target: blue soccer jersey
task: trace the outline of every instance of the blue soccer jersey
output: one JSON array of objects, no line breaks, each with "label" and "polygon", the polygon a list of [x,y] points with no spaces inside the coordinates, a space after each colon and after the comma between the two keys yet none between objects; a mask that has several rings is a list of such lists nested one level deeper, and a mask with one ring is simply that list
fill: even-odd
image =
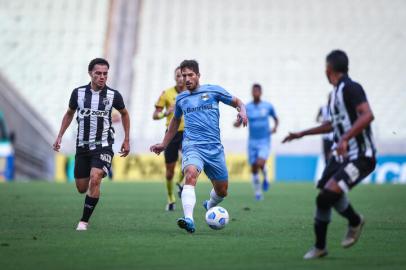
[{"label": "blue soccer jersey", "polygon": [[228,173],[226,165],[223,146],[221,145],[220,136],[219,119],[220,115],[219,110],[219,101],[229,105],[232,103],[233,97],[225,90],[219,86],[211,85],[203,85],[193,92],[188,91],[184,91],[177,96],[174,116],[179,120],[183,114],[185,125],[182,146],[182,170],[191,165],[195,166],[199,172],[204,171],[210,180],[223,181],[228,181]]},{"label": "blue soccer jersey", "polygon": [[213,85],[203,85],[193,92],[187,91],[183,91],[177,96],[174,116],[179,119],[180,119],[183,114],[185,124],[183,145],[214,144],[220,143],[220,136],[219,119],[220,115],[219,110],[219,101],[229,105],[231,104],[233,97],[226,90],[219,86]]},{"label": "blue soccer jersey", "polygon": [[269,122],[269,117],[276,117],[275,111],[272,105],[267,102],[262,101],[257,104],[251,102],[246,106],[247,114],[249,122],[249,140],[259,140],[270,139],[271,132]]}]

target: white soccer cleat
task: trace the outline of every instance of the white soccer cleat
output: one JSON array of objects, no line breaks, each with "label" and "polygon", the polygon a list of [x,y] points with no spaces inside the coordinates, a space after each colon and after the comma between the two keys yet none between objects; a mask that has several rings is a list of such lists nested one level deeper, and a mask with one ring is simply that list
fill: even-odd
[{"label": "white soccer cleat", "polygon": [[327,255],[328,255],[328,253],[326,249],[319,249],[315,247],[313,247],[304,255],[303,259],[308,260],[312,259],[316,259],[321,258]]},{"label": "white soccer cleat", "polygon": [[86,231],[88,227],[88,223],[86,222],[80,221],[77,226],[76,230],[79,231]]},{"label": "white soccer cleat", "polygon": [[348,248],[355,244],[358,240],[360,237],[363,227],[365,223],[365,220],[362,215],[360,215],[360,219],[361,221],[359,225],[355,227],[353,227],[349,226],[346,234],[341,244],[343,248]]}]

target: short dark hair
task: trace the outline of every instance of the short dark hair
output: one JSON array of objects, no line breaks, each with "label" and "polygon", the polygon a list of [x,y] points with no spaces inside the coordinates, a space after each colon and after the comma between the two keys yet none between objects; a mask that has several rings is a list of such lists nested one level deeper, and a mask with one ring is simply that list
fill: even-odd
[{"label": "short dark hair", "polygon": [[255,83],[252,85],[252,89],[257,88],[262,91],[262,87],[259,83]]},{"label": "short dark hair", "polygon": [[109,69],[109,65],[108,61],[102,58],[96,58],[92,60],[91,60],[88,66],[88,70],[89,72],[93,70],[94,66],[98,64],[101,65],[106,65]]},{"label": "short dark hair", "polygon": [[177,70],[182,68],[179,66],[177,66],[174,70],[175,74]]},{"label": "short dark hair", "polygon": [[347,55],[344,51],[340,50],[334,50],[328,54],[326,58],[326,62],[330,64],[333,70],[337,72],[348,73],[349,60]]},{"label": "short dark hair", "polygon": [[199,65],[197,61],[195,60],[184,60],[180,65],[181,71],[186,68],[190,69],[197,74],[199,74]]}]

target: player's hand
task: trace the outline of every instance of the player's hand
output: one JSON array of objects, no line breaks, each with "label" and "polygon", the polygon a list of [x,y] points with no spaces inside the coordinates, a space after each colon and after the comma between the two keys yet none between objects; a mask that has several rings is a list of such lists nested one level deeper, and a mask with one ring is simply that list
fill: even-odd
[{"label": "player's hand", "polygon": [[165,113],[165,116],[167,116],[174,112],[174,106],[171,106],[168,108],[167,109]]},{"label": "player's hand", "polygon": [[153,152],[158,155],[163,151],[165,150],[165,146],[161,143],[157,144],[156,144],[150,147],[150,151]]},{"label": "player's hand", "polygon": [[304,136],[303,135],[301,132],[295,132],[297,133],[290,132],[289,135],[284,138],[282,142],[283,143],[289,142],[293,140],[298,139]]},{"label": "player's hand", "polygon": [[234,122],[233,125],[233,126],[237,128],[241,126],[242,122],[237,119],[238,120]]},{"label": "player's hand", "polygon": [[237,116],[237,121],[239,124],[240,126],[242,123],[243,127],[246,127],[248,123],[248,119],[246,113],[242,111],[240,111]]},{"label": "player's hand", "polygon": [[57,137],[57,138],[53,145],[53,150],[57,152],[59,152],[62,139],[61,137]]},{"label": "player's hand", "polygon": [[348,141],[345,139],[340,139],[340,140],[337,145],[336,150],[338,156],[346,157],[347,156],[348,148]]},{"label": "player's hand", "polygon": [[125,157],[128,156],[128,155],[130,151],[130,147],[129,140],[124,140],[124,142],[123,142],[119,153],[121,157]]}]

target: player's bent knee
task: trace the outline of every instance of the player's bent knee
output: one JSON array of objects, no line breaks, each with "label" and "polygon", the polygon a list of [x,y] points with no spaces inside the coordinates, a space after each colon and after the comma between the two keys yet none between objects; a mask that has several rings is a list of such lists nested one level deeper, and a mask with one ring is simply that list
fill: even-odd
[{"label": "player's bent knee", "polygon": [[338,201],[341,196],[341,194],[324,189],[322,190],[321,190],[316,199],[316,204],[318,208],[323,209],[329,209]]},{"label": "player's bent knee", "polygon": [[225,189],[223,189],[221,190],[217,192],[216,192],[218,196],[223,197],[223,198],[227,196],[228,194],[227,190]]},{"label": "player's bent knee", "polygon": [[170,181],[172,180],[174,176],[174,172],[171,172],[167,171],[166,174],[166,178],[169,182]]},{"label": "player's bent knee", "polygon": [[193,167],[187,167],[184,172],[185,176],[185,183],[188,185],[195,185],[196,183],[199,172]]},{"label": "player's bent knee", "polygon": [[87,187],[77,186],[77,189],[80,194],[82,194],[86,193],[88,188]]}]

